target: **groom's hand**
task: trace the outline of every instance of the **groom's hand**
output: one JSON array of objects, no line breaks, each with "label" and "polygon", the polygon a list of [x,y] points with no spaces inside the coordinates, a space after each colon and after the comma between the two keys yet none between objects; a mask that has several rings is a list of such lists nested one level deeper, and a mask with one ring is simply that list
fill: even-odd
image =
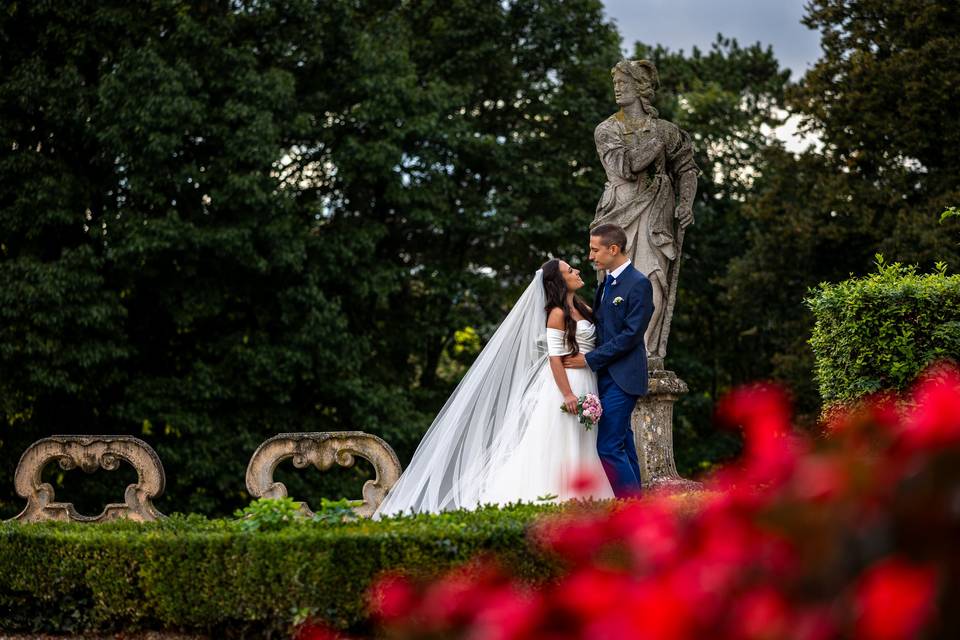
[{"label": "groom's hand", "polygon": [[587,363],[583,354],[576,354],[563,357],[562,361],[564,368],[587,368]]}]

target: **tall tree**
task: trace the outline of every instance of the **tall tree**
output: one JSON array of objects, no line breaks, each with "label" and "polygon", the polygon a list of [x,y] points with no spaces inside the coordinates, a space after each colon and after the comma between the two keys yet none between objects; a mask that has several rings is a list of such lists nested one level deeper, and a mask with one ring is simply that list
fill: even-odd
[{"label": "tall tree", "polygon": [[955,151],[960,143],[960,131],[951,122],[960,102],[960,6],[955,2],[924,0],[813,0],[803,23],[821,31],[823,57],[810,69],[791,96],[793,107],[805,117],[807,129],[819,135],[824,143],[824,155],[832,170],[848,176],[848,204],[837,211],[837,216],[854,215],[862,218],[873,230],[874,248],[895,259],[929,264],[938,259],[958,257],[937,224],[939,212],[960,198],[960,161]]},{"label": "tall tree", "polygon": [[955,269],[960,263],[960,253],[939,219],[940,212],[960,195],[957,158],[953,150],[960,141],[952,116],[960,97],[960,30],[960,7],[955,3],[924,0],[816,0],[809,4],[805,24],[822,32],[823,56],[788,94],[788,107],[803,118],[806,131],[823,144],[797,156],[773,147],[763,155],[765,169],[744,209],[748,227],[744,252],[731,262],[722,283],[734,314],[757,335],[755,354],[770,363],[764,374],[785,381],[795,390],[800,407],[814,419],[820,403],[812,382],[813,359],[807,343],[814,320],[800,303],[811,286],[823,281],[836,281],[872,270],[875,253],[930,269],[937,260],[945,260]]}]

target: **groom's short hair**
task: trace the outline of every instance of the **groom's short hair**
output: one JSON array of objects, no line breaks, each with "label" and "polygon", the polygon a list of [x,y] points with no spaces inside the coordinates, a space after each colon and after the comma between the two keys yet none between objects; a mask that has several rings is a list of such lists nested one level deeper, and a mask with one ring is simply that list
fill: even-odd
[{"label": "groom's short hair", "polygon": [[627,252],[627,237],[623,228],[615,224],[601,224],[591,230],[590,235],[596,237],[600,238],[601,243],[608,248],[613,245],[617,245],[620,249],[621,254]]}]

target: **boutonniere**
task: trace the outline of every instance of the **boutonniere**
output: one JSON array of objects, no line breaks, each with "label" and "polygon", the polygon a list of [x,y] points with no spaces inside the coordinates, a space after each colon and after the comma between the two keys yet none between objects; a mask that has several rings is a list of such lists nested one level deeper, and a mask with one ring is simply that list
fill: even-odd
[{"label": "boutonniere", "polygon": [[617,296],[612,302],[614,306],[617,306],[621,304],[624,300],[621,296]]}]

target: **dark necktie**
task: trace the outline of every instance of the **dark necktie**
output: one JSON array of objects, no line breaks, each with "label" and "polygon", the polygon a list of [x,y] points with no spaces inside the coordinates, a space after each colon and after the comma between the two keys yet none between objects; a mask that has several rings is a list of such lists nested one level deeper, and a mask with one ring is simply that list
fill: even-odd
[{"label": "dark necktie", "polygon": [[613,277],[612,273],[606,276],[603,287],[603,291],[601,295],[601,301],[605,300],[606,295],[614,280],[614,275]]}]

